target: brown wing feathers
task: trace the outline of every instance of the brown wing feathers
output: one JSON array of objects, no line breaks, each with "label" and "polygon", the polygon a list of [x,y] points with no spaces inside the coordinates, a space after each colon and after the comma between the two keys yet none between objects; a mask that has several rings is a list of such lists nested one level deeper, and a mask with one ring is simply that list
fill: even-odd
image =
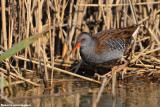
[{"label": "brown wing feathers", "polygon": [[104,31],[99,32],[94,35],[93,34],[93,38],[96,44],[95,51],[96,52],[94,53],[101,54],[103,50],[105,50],[109,49],[109,45],[110,47],[110,49],[119,49],[125,51],[128,46],[129,43],[130,45],[130,40],[132,37],[132,35],[138,26],[130,26],[130,27],[118,29],[112,29]]},{"label": "brown wing feathers", "polygon": [[93,37],[97,38],[98,39],[100,44],[106,43],[105,42],[109,39],[117,39],[121,38],[124,39],[125,43],[129,43],[130,41],[130,39],[135,30],[138,26],[129,26],[131,27],[116,29],[112,29],[100,32],[99,31],[99,35],[97,34],[96,33]]}]

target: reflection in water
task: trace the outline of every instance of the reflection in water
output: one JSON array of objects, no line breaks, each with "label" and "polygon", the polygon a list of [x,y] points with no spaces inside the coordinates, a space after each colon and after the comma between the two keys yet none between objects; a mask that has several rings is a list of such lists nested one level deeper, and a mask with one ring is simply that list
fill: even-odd
[{"label": "reflection in water", "polygon": [[[99,91],[100,85],[79,79],[68,79],[62,80],[62,79],[59,81],[55,81],[53,90],[45,90],[41,87],[35,88],[25,91],[19,87],[15,87],[14,91],[15,95],[13,96],[16,98],[10,98],[14,103],[15,104],[30,104],[34,107],[159,107],[160,103],[160,90],[159,83],[148,82],[140,81],[136,81],[124,82],[126,83],[121,82],[117,83],[116,94],[116,99],[112,99],[111,88],[111,84],[105,88],[103,93],[98,104],[96,104],[96,100],[98,91]],[[57,93],[52,95],[51,94],[51,93]],[[31,96],[29,97],[24,98],[26,97],[25,96]],[[23,99],[21,98],[17,98],[19,97],[23,97]]]},{"label": "reflection in water", "polygon": [[155,83],[149,82],[151,83],[141,82],[136,82],[138,83],[134,84],[131,83],[124,88],[125,96],[121,97],[123,98],[123,107],[136,107],[134,106],[139,107],[159,107],[160,103],[160,90],[159,83]]}]

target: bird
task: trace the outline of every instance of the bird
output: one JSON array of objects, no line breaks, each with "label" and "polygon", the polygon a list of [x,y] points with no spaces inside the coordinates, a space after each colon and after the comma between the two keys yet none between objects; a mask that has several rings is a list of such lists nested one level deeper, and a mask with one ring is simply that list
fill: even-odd
[{"label": "bird", "polygon": [[85,32],[80,33],[77,38],[77,42],[76,45],[71,52],[72,54],[79,46],[80,48],[80,55],[82,59],[82,60],[76,67],[75,73],[77,73],[78,69],[80,68],[81,64],[85,62],[91,65],[95,65],[100,64],[107,63],[113,60],[120,60],[124,61],[124,65],[123,63],[119,68],[115,68],[119,71],[126,66],[127,66],[128,62],[128,61],[123,58],[124,54],[127,50],[129,46],[130,46],[134,36],[136,35],[140,27],[140,25],[132,25],[132,26],[120,28],[114,29],[110,29],[102,31],[99,32],[91,36],[89,33]]}]

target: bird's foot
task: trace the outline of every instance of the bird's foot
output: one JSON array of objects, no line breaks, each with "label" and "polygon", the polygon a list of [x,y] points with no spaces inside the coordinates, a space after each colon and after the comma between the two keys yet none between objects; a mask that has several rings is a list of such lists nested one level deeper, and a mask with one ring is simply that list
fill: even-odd
[{"label": "bird's foot", "polygon": [[103,75],[101,75],[97,73],[94,74],[94,78],[97,78],[98,80],[99,81],[104,80],[102,79],[107,78],[111,76],[111,72],[109,72]]},{"label": "bird's foot", "polygon": [[125,63],[119,66],[114,66],[111,71],[103,75],[101,75],[97,73],[94,74],[94,78],[98,78],[98,81],[103,80],[105,78],[107,78],[112,76],[112,72],[116,71],[115,72],[117,73],[121,71],[122,70],[127,66],[128,62],[127,60],[122,59],[124,62]]},{"label": "bird's foot", "polygon": [[111,71],[105,74],[101,75],[97,73],[94,74],[94,78],[98,78],[98,81],[100,81],[104,79],[104,78],[108,78],[112,76],[112,71],[116,71],[116,73],[118,69],[119,71],[119,67],[118,66],[114,66]]}]

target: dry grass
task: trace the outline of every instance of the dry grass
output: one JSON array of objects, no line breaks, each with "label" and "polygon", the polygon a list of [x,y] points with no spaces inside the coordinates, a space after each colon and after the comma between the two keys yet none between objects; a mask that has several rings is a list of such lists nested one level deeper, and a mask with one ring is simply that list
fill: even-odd
[{"label": "dry grass", "polygon": [[[1,20],[2,24],[1,26],[0,47],[0,52],[3,53],[4,52],[3,48],[6,50],[10,48],[15,44],[31,35],[42,31],[43,27],[47,26],[51,26],[55,27],[37,41],[30,46],[19,52],[15,56],[5,60],[5,61],[0,63],[0,69],[4,71],[5,75],[8,70],[11,77],[13,81],[17,80],[12,76],[21,79],[33,84],[38,84],[34,83],[26,79],[21,75],[27,72],[31,72],[38,69],[44,76],[43,80],[46,87],[50,87],[49,86],[50,77],[52,82],[53,79],[54,70],[64,72],[55,67],[60,65],[64,67],[69,67],[75,62],[67,58],[62,64],[62,58],[71,51],[76,42],[78,34],[83,31],[88,32],[91,34],[107,29],[124,27],[132,25],[137,23],[141,23],[148,18],[149,20],[145,21],[139,32],[131,49],[131,54],[128,59],[130,62],[130,66],[125,69],[125,74],[132,75],[133,73],[140,74],[145,74],[147,71],[149,76],[153,73],[159,73],[160,67],[160,25],[160,2],[156,0],[152,0],[152,2],[142,2],[142,0],[134,0],[133,7],[130,5],[129,1],[118,0],[116,1],[112,0],[107,2],[100,0],[97,3],[93,0],[54,0],[28,0],[10,1],[4,5],[6,1],[2,0],[0,9],[2,18]],[[80,59],[79,49],[70,57],[73,59]],[[78,76],[78,75],[70,73],[70,75]],[[9,79],[10,83],[11,85],[11,79]]]}]

